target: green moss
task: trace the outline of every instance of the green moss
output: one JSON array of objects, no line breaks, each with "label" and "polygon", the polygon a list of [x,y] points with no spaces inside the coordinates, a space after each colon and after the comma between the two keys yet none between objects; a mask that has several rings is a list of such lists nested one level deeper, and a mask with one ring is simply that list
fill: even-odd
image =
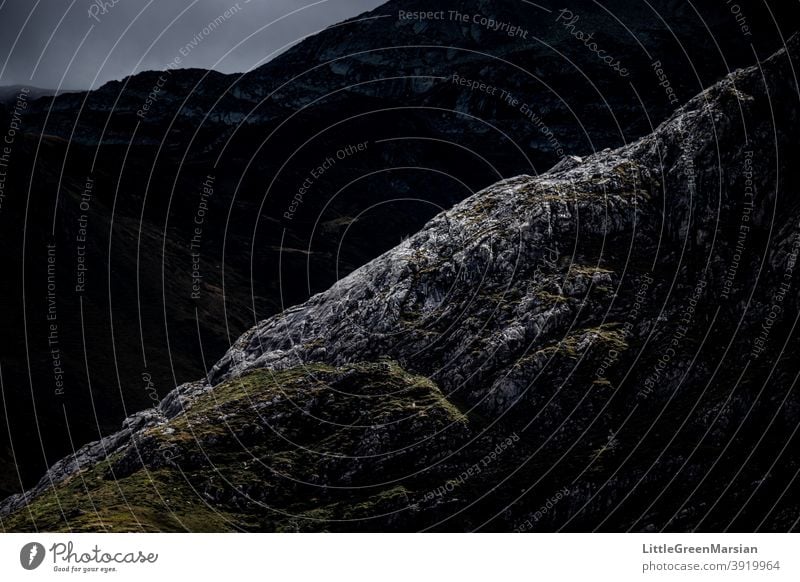
[{"label": "green moss", "polygon": [[24,509],[4,520],[5,527],[11,531],[89,532],[104,531],[110,532],[211,531],[230,531],[230,524],[195,495],[184,479],[170,470],[138,471],[123,479],[115,479],[110,471],[111,461],[105,461],[91,469],[73,476],[50,491],[36,498]]},{"label": "green moss", "polygon": [[609,347],[618,351],[626,350],[629,346],[619,323],[608,323],[599,327],[586,330],[595,336],[595,341],[598,341]]},{"label": "green moss", "polygon": [[459,218],[462,218],[467,224],[472,225],[480,224],[486,221],[487,217],[491,215],[496,206],[496,201],[489,195],[485,195],[475,199],[473,203],[461,210]]},{"label": "green moss", "polygon": [[560,295],[553,294],[546,291],[539,291],[536,293],[536,297],[546,304],[551,305],[559,304],[567,302],[568,298],[564,296]]},{"label": "green moss", "polygon": [[[579,346],[586,339],[587,335],[591,336],[591,342],[595,345],[600,344],[605,348],[614,349],[621,351],[627,349],[628,345],[618,323],[610,323],[594,328],[587,328],[576,331],[565,337],[553,345],[543,347],[521,358],[516,362],[515,367],[520,369],[538,359],[552,357],[557,351],[568,357],[576,359],[579,357]],[[602,383],[601,379],[598,383]]]},{"label": "green moss", "polygon": [[[72,477],[32,501],[29,507],[5,519],[3,526],[12,531],[221,531],[244,530],[285,531],[326,529],[332,520],[362,519],[406,504],[406,492],[392,480],[415,471],[413,445],[425,456],[428,444],[416,445],[419,430],[435,435],[449,425],[467,425],[466,417],[429,379],[407,372],[395,361],[383,361],[338,367],[315,364],[277,372],[257,370],[223,384],[196,398],[184,414],[139,436],[137,450],[128,449]],[[368,481],[389,483],[384,487],[337,491],[303,483],[318,483],[318,473],[326,472],[325,483],[334,475],[360,475]],[[380,455],[409,447],[413,450],[397,459]],[[373,447],[378,461],[363,462]]]},{"label": "green moss", "polygon": [[599,274],[611,274],[613,271],[594,265],[590,265],[572,264],[570,270],[569,275],[574,276],[578,275],[587,276],[593,276]]}]

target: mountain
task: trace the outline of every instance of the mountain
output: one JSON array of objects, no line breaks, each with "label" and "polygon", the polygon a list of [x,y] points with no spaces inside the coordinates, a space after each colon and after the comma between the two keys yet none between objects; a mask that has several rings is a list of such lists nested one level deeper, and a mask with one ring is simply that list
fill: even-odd
[{"label": "mountain", "polygon": [[191,530],[346,531],[428,530],[787,531],[797,527],[797,369],[798,257],[800,252],[797,153],[800,39],[793,35],[786,47],[756,66],[735,71],[682,106],[649,135],[619,148],[565,159],[547,172],[502,180],[437,215],[417,233],[307,301],[262,321],[241,336],[203,380],[181,385],[156,406],[129,417],[120,431],[60,461],[25,496],[12,496],[0,506],[3,527],[9,530]]},{"label": "mountain", "polygon": [[23,92],[29,99],[37,99],[54,96],[58,93],[62,94],[76,92],[76,90],[65,90],[46,89],[24,85],[7,85],[5,86],[0,86],[0,102],[6,103],[16,101],[19,95]]}]

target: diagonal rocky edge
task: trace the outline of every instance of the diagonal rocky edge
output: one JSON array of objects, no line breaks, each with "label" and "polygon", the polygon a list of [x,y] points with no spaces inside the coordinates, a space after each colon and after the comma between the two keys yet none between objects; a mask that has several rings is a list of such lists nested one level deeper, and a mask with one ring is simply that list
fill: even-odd
[{"label": "diagonal rocky edge", "polygon": [[798,36],[783,49],[756,67],[738,71],[691,100],[650,135],[623,148],[565,161],[539,177],[522,176],[498,183],[433,219],[417,234],[305,303],[259,324],[243,335],[202,381],[179,386],[156,407],[131,416],[120,431],[55,464],[35,488],[0,504],[4,530],[210,530],[615,529],[791,529],[799,504],[788,495],[799,460],[786,449],[800,404],[792,389],[793,369],[784,356],[799,347],[786,331],[798,306],[796,263],[800,209],[791,194],[799,184],[796,157]]}]

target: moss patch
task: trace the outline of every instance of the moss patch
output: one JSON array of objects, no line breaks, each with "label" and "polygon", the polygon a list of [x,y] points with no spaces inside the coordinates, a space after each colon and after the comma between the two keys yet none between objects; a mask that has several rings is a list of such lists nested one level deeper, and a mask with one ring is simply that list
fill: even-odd
[{"label": "moss patch", "polygon": [[296,531],[318,531],[337,527],[351,530],[350,524],[397,511],[408,505],[408,492],[399,480],[436,461],[434,454],[445,454],[466,433],[467,419],[429,379],[409,373],[393,360],[337,367],[317,363],[282,371],[257,370],[218,386],[196,398],[182,415],[138,435],[135,442],[110,458],[75,475],[35,499],[24,509],[4,520],[5,528],[12,531]]}]

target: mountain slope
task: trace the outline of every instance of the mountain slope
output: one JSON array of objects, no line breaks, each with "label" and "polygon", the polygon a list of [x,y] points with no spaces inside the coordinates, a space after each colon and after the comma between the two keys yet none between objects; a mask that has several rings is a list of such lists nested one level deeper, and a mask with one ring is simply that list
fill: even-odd
[{"label": "mountain slope", "polygon": [[691,100],[649,136],[627,146],[579,159],[569,158],[539,177],[522,176],[499,182],[434,218],[417,234],[304,303],[262,322],[243,335],[203,381],[181,386],[155,408],[129,418],[123,431],[60,462],[29,495],[9,498],[0,508],[6,529],[415,530],[774,530],[792,530],[797,517],[796,377],[797,257],[800,252],[797,155],[799,39],[794,36],[786,48],[758,66],[738,71]]},{"label": "mountain slope", "polygon": [[[54,460],[72,451],[71,442],[86,442],[111,433],[126,415],[152,405],[178,383],[200,376],[248,327],[307,299],[419,230],[431,217],[500,179],[545,171],[567,155],[583,155],[624,144],[648,133],[671,114],[678,99],[686,99],[734,69],[773,52],[780,45],[780,29],[797,23],[793,2],[745,2],[749,36],[718,0],[646,2],[571,0],[567,6],[580,20],[561,18],[562,4],[545,0],[532,5],[513,0],[446,0],[435,6],[449,15],[445,20],[419,21],[399,15],[429,8],[417,0],[402,0],[327,29],[244,76],[192,69],[142,73],[93,90],[30,101],[21,116],[0,214],[0,246],[9,250],[0,287],[3,408],[10,429],[0,431],[0,463],[12,477],[0,481],[0,497],[30,487]],[[48,246],[54,243],[60,353],[65,391],[56,393],[49,339]],[[605,51],[623,60],[629,76],[616,75],[575,33],[591,33]],[[303,187],[324,162],[358,143],[366,147],[337,162],[308,188]],[[0,125],[10,127],[15,114],[11,103],[0,103]],[[489,20],[515,26],[525,35],[488,27]],[[85,268],[82,291],[76,291],[79,265]],[[467,15],[469,23],[449,16],[451,10]],[[461,84],[457,79],[478,82],[477,90]],[[492,96],[480,83],[498,89]]]}]

